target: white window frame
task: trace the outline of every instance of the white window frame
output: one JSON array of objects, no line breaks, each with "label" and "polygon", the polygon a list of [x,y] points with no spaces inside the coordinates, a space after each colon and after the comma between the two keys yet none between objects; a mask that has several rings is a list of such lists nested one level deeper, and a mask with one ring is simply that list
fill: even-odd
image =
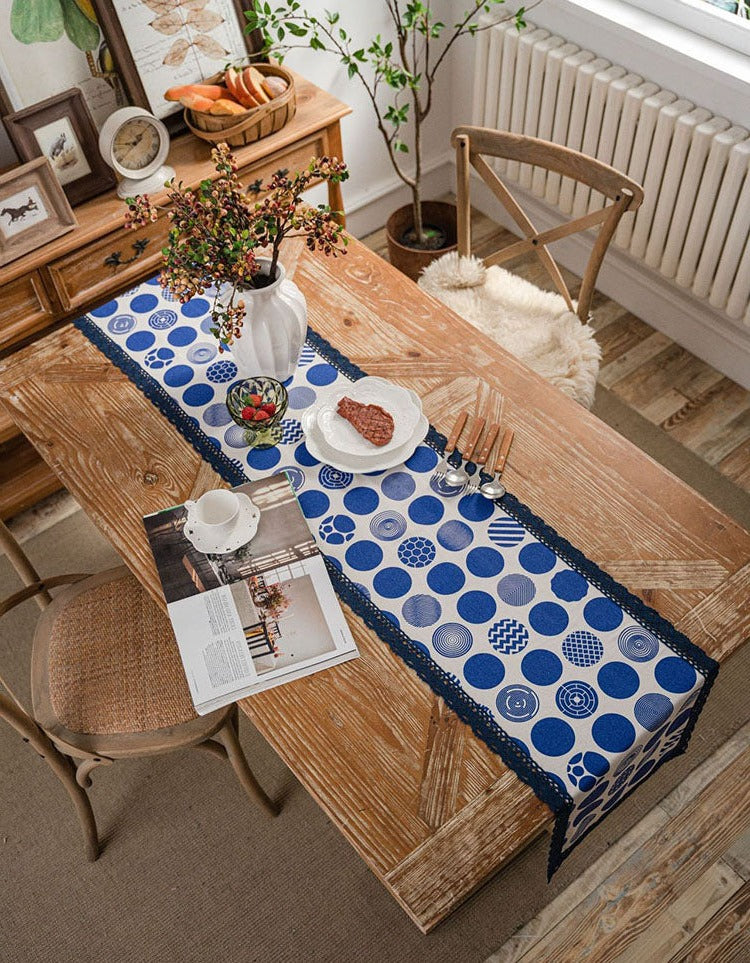
[{"label": "white window frame", "polygon": [[748,56],[750,56],[750,21],[716,7],[703,0],[658,0],[658,4],[652,0],[625,0],[625,2],[659,18]]}]

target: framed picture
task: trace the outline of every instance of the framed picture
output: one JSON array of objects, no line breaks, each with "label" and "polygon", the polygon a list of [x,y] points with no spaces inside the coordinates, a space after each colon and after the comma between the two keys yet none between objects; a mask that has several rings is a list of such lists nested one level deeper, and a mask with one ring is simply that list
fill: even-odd
[{"label": "framed picture", "polygon": [[116,186],[116,179],[113,172],[103,159],[98,149],[98,133],[80,90],[73,88],[4,118],[6,128],[22,162],[41,156],[47,157],[69,201],[73,206]]},{"label": "framed picture", "polygon": [[49,161],[46,157],[39,157],[0,176],[0,265],[4,265],[73,229],[77,223],[75,217]]},{"label": "framed picture", "polygon": [[47,0],[43,3],[26,0],[4,0],[0,5],[0,108],[4,114],[22,110],[74,86],[80,88],[98,128],[117,107],[126,105],[128,101],[106,42],[90,4]]},{"label": "framed picture", "polygon": [[254,0],[193,0],[178,2],[167,0],[92,0],[98,19],[131,102],[147,109],[163,120],[182,111],[180,103],[164,101],[164,93],[170,87],[200,82],[223,70],[228,63],[246,60],[261,50],[262,40],[256,31],[249,35],[244,33],[244,11],[252,8]]}]

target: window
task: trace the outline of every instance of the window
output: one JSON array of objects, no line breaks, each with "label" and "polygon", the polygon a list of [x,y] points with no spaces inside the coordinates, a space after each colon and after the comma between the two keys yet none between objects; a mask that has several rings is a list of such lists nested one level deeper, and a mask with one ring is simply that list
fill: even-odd
[{"label": "window", "polygon": [[651,0],[627,0],[630,4],[715,42],[750,56],[750,0],[662,0],[657,5]]}]

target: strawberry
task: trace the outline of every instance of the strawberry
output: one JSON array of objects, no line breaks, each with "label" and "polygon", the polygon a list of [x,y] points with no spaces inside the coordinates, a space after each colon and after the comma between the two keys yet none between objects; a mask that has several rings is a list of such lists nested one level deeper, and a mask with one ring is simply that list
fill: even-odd
[{"label": "strawberry", "polygon": [[270,416],[274,415],[276,411],[276,407],[275,403],[271,402],[266,403],[262,404],[261,409],[267,413]]},{"label": "strawberry", "polygon": [[261,409],[255,411],[254,416],[254,421],[264,421],[269,418],[269,414]]},{"label": "strawberry", "polygon": [[254,408],[247,406],[242,409],[241,414],[241,418],[244,420],[254,420],[255,412]]},{"label": "strawberry", "polygon": [[261,395],[257,394],[251,394],[248,398],[248,404],[255,408],[259,408],[263,404],[263,400]]}]

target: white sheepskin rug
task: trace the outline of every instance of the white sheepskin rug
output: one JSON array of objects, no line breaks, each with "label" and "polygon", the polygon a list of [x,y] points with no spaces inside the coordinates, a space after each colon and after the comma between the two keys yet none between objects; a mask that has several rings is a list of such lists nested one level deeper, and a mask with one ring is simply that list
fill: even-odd
[{"label": "white sheepskin rug", "polygon": [[481,330],[547,380],[585,407],[590,408],[593,402],[601,352],[590,326],[582,324],[578,317],[568,309],[560,294],[547,292],[497,266],[486,268],[481,260],[473,256],[461,257],[455,251],[441,257],[426,268],[418,282],[419,286]]}]

